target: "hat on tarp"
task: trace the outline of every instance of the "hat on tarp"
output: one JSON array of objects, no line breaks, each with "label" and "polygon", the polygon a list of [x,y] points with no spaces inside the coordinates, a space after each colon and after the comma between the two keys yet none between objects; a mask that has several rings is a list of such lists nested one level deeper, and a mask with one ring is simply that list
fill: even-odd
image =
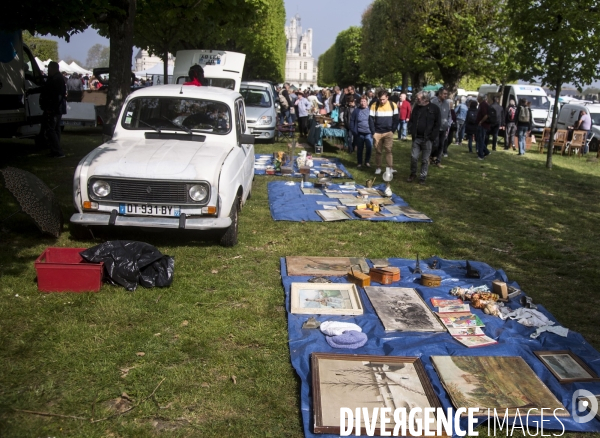
[{"label": "hat on tarp", "polygon": [[353,349],[360,348],[366,343],[368,339],[367,335],[361,332],[356,331],[352,330],[349,330],[338,336],[330,336],[326,337],[326,340],[329,345],[334,348]]}]

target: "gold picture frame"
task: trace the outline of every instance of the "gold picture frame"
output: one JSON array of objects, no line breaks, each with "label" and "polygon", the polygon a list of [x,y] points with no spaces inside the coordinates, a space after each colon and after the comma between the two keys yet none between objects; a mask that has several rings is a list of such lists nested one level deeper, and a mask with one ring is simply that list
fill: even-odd
[{"label": "gold picture frame", "polygon": [[577,382],[585,382],[600,381],[599,376],[577,356],[569,350],[558,350],[554,351],[535,351],[533,352],[538,358],[558,380],[562,384]]}]

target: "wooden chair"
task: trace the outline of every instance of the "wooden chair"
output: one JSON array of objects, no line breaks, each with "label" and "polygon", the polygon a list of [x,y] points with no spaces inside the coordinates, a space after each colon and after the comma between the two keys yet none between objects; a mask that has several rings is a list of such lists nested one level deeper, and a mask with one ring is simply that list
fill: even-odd
[{"label": "wooden chair", "polygon": [[[533,134],[529,136],[526,136],[525,140],[526,140],[525,150],[528,151],[532,148],[532,144],[536,143],[535,138]],[[519,150],[518,139],[518,135],[516,135],[513,142],[513,146],[517,151]]]},{"label": "wooden chair", "polygon": [[587,136],[587,132],[585,131],[576,130],[573,134],[572,140],[567,144],[567,153],[570,157],[574,153],[580,157],[583,155],[583,149],[586,144]]},{"label": "wooden chair", "polygon": [[567,144],[568,131],[564,129],[560,129],[556,131],[555,137],[553,145],[553,153],[555,153],[559,151],[562,155]]},{"label": "wooden chair", "polygon": [[544,152],[544,147],[545,147],[549,144],[551,133],[551,128],[546,127],[543,131],[541,140],[539,146],[539,152],[542,153]]}]

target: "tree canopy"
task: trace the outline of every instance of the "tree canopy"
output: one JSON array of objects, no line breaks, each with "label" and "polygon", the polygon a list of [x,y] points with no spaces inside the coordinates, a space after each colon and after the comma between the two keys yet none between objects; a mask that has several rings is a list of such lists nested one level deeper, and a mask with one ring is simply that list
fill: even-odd
[{"label": "tree canopy", "polygon": [[110,55],[110,48],[101,44],[94,44],[88,51],[86,62],[86,68],[91,69],[98,67],[106,67],[109,65]]},{"label": "tree canopy", "polygon": [[33,55],[44,61],[50,59],[57,61],[59,57],[58,50],[58,43],[55,41],[34,36],[28,31],[24,31],[22,34],[23,39],[23,43],[27,45],[31,50]]}]

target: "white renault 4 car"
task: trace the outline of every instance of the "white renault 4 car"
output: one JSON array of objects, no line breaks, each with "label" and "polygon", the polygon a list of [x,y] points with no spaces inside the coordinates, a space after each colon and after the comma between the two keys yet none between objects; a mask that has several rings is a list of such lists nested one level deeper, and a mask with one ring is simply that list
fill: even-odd
[{"label": "white renault 4 car", "polygon": [[132,93],[125,101],[111,140],[98,147],[81,160],[75,171],[73,192],[76,211],[71,218],[72,227],[76,231],[88,226],[115,226],[201,230],[216,230],[222,234],[220,244],[233,247],[237,242],[239,210],[250,196],[254,171],[254,137],[247,133],[246,116],[243,98],[238,92],[221,88],[174,85],[147,87]]}]

